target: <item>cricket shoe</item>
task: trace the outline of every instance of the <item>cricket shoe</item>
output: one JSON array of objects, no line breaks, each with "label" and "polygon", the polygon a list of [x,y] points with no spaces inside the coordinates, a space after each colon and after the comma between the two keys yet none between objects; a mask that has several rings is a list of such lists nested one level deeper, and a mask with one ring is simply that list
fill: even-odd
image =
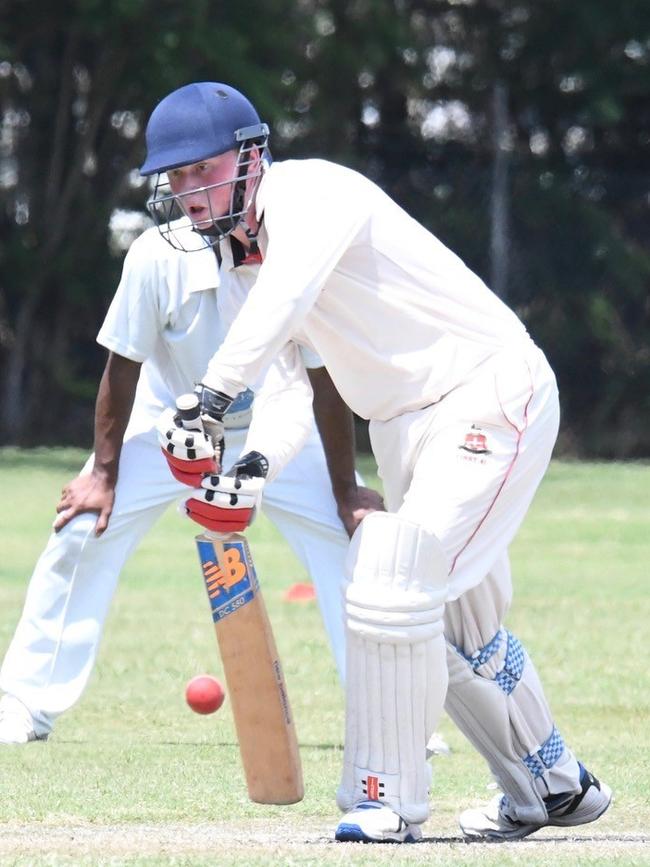
[{"label": "cricket shoe", "polygon": [[401,816],[386,805],[376,801],[363,801],[358,804],[350,811],[344,815],[335,832],[335,839],[340,842],[385,843],[413,843],[419,841],[422,836],[420,825],[407,823]]},{"label": "cricket shoe", "polygon": [[428,759],[434,756],[451,756],[451,749],[443,737],[439,733],[434,732],[427,743],[426,748],[426,757]]},{"label": "cricket shoe", "polygon": [[580,793],[563,793],[549,796],[544,801],[549,817],[542,823],[531,823],[521,822],[509,814],[509,802],[506,795],[498,795],[485,807],[466,810],[460,815],[459,822],[462,831],[468,838],[496,841],[518,840],[531,834],[543,827],[552,826],[567,827],[585,824],[595,821],[608,809],[612,800],[612,790],[579,764],[581,789]]},{"label": "cricket shoe", "polygon": [[37,734],[34,728],[34,721],[29,711],[22,702],[10,695],[4,695],[0,701],[0,745],[16,745],[28,743],[32,741],[47,740],[49,734]]}]

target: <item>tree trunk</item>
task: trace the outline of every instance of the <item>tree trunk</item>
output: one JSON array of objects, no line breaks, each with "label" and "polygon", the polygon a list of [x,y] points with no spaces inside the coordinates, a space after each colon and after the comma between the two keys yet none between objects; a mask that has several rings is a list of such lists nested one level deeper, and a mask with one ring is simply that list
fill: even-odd
[{"label": "tree trunk", "polygon": [[22,306],[17,319],[13,344],[11,348],[2,386],[1,400],[2,410],[0,414],[2,440],[9,443],[17,443],[20,432],[24,426],[28,402],[23,390],[26,370],[28,366],[28,352],[37,303],[40,293],[31,292]]},{"label": "tree trunk", "polygon": [[508,91],[506,85],[501,82],[496,82],[493,89],[492,116],[493,163],[491,193],[491,223],[490,256],[491,287],[496,294],[505,299],[507,292],[509,265],[509,205],[508,182],[509,160],[510,151],[508,141]]}]

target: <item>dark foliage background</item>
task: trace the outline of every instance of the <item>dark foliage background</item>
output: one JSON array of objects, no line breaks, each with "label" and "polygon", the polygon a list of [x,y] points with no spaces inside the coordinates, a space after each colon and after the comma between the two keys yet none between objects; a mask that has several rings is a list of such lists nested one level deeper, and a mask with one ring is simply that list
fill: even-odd
[{"label": "dark foliage background", "polygon": [[93,341],[119,277],[125,245],[141,228],[148,189],[136,172],[143,156],[142,129],[155,102],[172,89],[194,79],[226,80],[246,92],[272,127],[274,157],[321,155],[354,166],[372,177],[480,273],[519,313],[554,365],[561,385],[564,418],[559,448],[569,454],[620,458],[650,456],[650,99],[650,5],[644,0],[514,0],[267,0],[263,3],[154,0],[65,0],[36,8],[26,0],[0,1],[0,443],[91,443],[93,401],[105,354]]}]

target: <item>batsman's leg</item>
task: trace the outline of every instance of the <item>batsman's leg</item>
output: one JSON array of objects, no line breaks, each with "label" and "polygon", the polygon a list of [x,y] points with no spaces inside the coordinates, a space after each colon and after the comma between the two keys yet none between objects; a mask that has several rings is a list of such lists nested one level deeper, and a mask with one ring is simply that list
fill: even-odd
[{"label": "batsman's leg", "polygon": [[593,821],[608,808],[612,793],[582,767],[568,748],[555,724],[534,666],[520,641],[501,625],[512,597],[508,557],[503,556],[482,583],[446,606],[445,631],[448,644],[449,685],[446,704],[447,712],[485,759],[504,793],[484,808],[465,811],[460,818],[461,829],[469,836],[502,839],[521,838],[546,825],[575,825]]},{"label": "batsman's leg", "polygon": [[[565,747],[550,713],[537,674],[520,642],[501,626],[511,597],[510,573],[504,552],[516,534],[551,457],[560,417],[555,379],[542,354],[534,348],[521,354],[517,351],[495,359],[475,380],[446,397],[440,404],[407,417],[371,427],[373,443],[384,478],[389,503],[406,519],[417,520],[440,539],[450,565],[449,592],[446,616],[449,670],[447,711],[484,756],[504,789],[508,817],[465,816],[460,820],[465,833],[477,836],[524,836],[545,824],[579,824],[597,817],[609,804],[609,790],[589,776]],[[410,454],[413,468],[410,479],[403,469]],[[472,448],[477,430],[482,438],[479,452]],[[392,458],[402,454],[402,463]]]},{"label": "batsman's leg", "polygon": [[336,840],[371,842],[413,842],[421,837],[420,826],[429,814],[430,768],[426,760],[426,743],[435,728],[443,705],[447,679],[442,619],[447,585],[447,562],[437,538],[416,525],[389,513],[374,513],[365,518],[352,539],[348,561],[349,579],[345,601],[347,637],[346,726],[343,776],[337,796],[338,805],[346,813],[336,831]]}]

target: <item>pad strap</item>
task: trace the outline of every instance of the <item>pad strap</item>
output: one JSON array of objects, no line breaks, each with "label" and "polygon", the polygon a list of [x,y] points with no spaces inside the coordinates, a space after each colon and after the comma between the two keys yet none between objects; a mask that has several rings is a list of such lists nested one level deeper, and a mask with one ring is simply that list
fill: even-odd
[{"label": "pad strap", "polygon": [[564,741],[556,727],[554,726],[550,736],[539,748],[536,752],[525,755],[522,760],[526,766],[530,770],[534,777],[541,777],[547,769],[553,767],[562,755],[565,749]]},{"label": "pad strap", "polygon": [[486,645],[470,655],[465,654],[461,648],[456,647],[457,652],[466,660],[475,672],[489,661],[498,651],[501,646],[504,636],[507,642],[504,662],[499,672],[495,675],[494,680],[504,693],[508,695],[513,691],[521,679],[526,661],[526,655],[522,643],[509,630],[501,629],[495,635]]}]

